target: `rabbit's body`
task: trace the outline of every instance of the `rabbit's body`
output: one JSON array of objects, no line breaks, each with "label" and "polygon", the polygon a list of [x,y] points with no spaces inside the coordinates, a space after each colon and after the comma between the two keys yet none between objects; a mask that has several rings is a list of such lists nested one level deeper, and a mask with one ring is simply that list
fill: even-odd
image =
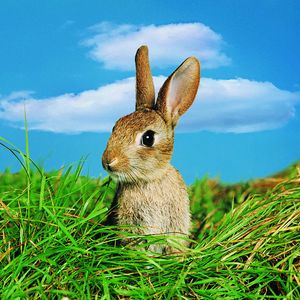
[{"label": "rabbit's body", "polygon": [[141,185],[133,183],[121,183],[117,192],[118,205],[117,214],[117,221],[119,225],[126,225],[131,224],[135,225],[141,234],[183,234],[188,235],[190,223],[189,201],[187,192],[181,176],[177,170],[169,164],[160,178],[145,183]]},{"label": "rabbit's body", "polygon": [[[147,48],[143,46],[138,51],[136,57],[136,67],[137,71],[136,78],[136,111],[119,119],[115,125],[102,158],[102,163],[105,169],[120,183],[113,205],[114,209],[108,219],[119,225],[131,226],[129,231],[144,235],[155,234],[178,235],[188,236],[190,223],[189,200],[185,185],[179,172],[170,165],[173,150],[174,138],[174,128],[179,118],[190,106],[195,98],[199,82],[200,65],[197,59],[192,57],[187,59],[166,81],[160,91],[156,103],[153,83],[149,65]],[[157,245],[149,249],[159,252],[171,252],[173,248]],[[186,245],[185,240],[181,239],[181,244]]]}]

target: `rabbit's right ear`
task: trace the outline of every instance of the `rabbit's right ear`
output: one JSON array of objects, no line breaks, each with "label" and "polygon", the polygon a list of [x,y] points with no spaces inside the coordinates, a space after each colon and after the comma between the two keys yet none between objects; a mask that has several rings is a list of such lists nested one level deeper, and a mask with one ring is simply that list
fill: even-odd
[{"label": "rabbit's right ear", "polygon": [[136,110],[149,109],[153,109],[155,104],[155,94],[153,81],[150,67],[149,62],[148,54],[148,50],[147,46],[141,46],[137,51],[135,56],[136,72]]},{"label": "rabbit's right ear", "polygon": [[167,123],[174,127],[175,127],[180,116],[187,111],[192,104],[196,96],[199,84],[200,78],[200,64],[198,60],[194,57],[189,57],[169,76],[163,85],[159,92],[158,97],[156,104],[156,108],[161,114]]}]

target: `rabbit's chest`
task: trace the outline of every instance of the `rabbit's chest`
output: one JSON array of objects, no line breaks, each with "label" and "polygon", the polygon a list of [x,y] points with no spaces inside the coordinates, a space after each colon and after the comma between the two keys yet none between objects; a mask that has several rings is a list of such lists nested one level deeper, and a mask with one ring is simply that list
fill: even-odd
[{"label": "rabbit's chest", "polygon": [[175,185],[171,188],[166,189],[162,186],[152,186],[149,184],[142,189],[132,188],[120,188],[118,195],[118,225],[131,225],[140,227],[143,234],[152,234],[166,232],[172,232],[177,231],[184,232],[188,231],[189,223],[189,203],[186,189]]}]

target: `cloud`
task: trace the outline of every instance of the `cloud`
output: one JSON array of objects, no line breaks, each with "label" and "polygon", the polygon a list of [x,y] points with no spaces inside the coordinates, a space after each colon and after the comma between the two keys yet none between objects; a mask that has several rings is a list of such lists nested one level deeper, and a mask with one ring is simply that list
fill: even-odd
[{"label": "cloud", "polygon": [[[134,106],[133,100],[135,95],[134,87],[135,83],[135,78],[128,78],[99,88],[95,90],[90,90],[77,94],[65,94],[55,97],[43,99],[37,99],[29,96],[25,99],[16,99],[10,95],[0,101],[0,118],[9,122],[13,125],[21,127],[24,121],[24,108],[25,108],[30,129],[58,132],[73,133],[89,131],[109,131],[116,120],[124,113],[129,113]],[[16,95],[15,91],[12,95]]]},{"label": "cloud", "polygon": [[295,114],[295,110],[294,106],[300,99],[300,93],[281,90],[269,82],[259,82],[241,78],[226,80],[218,80],[207,78],[203,78],[197,99],[193,106],[182,119],[181,131],[191,131],[204,130],[218,132],[233,132],[237,133],[252,132],[273,129],[280,127],[287,123]]},{"label": "cloud", "polygon": [[27,99],[32,95],[35,93],[32,91],[25,90],[21,90],[19,91],[13,92],[7,96],[2,98],[0,94],[0,99],[2,99],[2,101],[7,101],[18,100]]},{"label": "cloud", "polygon": [[214,68],[230,64],[230,58],[222,52],[224,42],[221,35],[215,32],[207,26],[201,23],[185,23],[161,25],[136,26],[132,25],[114,25],[110,23],[100,23],[91,28],[95,35],[83,41],[82,45],[90,48],[89,54],[93,59],[102,63],[104,67],[108,69],[127,70],[134,70],[134,62],[133,58],[138,47],[144,44],[149,45],[150,59],[152,67],[164,68],[170,66],[177,65],[189,56],[197,56],[201,61],[203,68]]},{"label": "cloud", "polygon": [[[240,78],[228,80],[218,80],[207,78],[202,78],[198,95],[192,107],[182,118],[178,127],[178,131],[196,131],[205,130],[217,132],[252,132],[277,128],[287,123],[295,114],[294,104],[300,100],[300,93],[291,92],[279,89],[269,82],[258,82]],[[27,117],[30,129],[66,133],[93,132],[109,132],[118,118],[133,111],[135,104],[135,78],[131,77],[114,83],[99,87],[98,89],[85,91],[78,94],[65,94],[55,97],[43,99],[34,98],[31,92],[22,91],[13,93],[7,97],[0,99],[0,120],[6,121],[13,126],[23,127],[24,119],[24,106],[26,109]],[[157,91],[166,78],[158,75],[154,80]]]}]

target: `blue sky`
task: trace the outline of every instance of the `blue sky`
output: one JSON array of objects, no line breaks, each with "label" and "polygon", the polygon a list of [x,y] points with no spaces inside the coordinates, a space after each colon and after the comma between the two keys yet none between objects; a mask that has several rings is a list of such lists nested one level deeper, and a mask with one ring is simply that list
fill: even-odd
[{"label": "blue sky", "polygon": [[[267,1],[260,1],[195,1],[91,1],[2,1],[0,5],[0,135],[24,150],[24,103],[26,108],[30,132],[30,150],[32,158],[50,170],[66,164],[77,163],[81,157],[88,155],[84,171],[94,176],[105,173],[101,167],[100,160],[114,120],[134,109],[134,54],[139,45],[145,43],[149,46],[151,64],[157,91],[164,80],[187,56],[196,55],[202,64],[200,89],[195,103],[181,121],[177,129],[173,162],[188,183],[205,174],[211,177],[217,176],[230,183],[269,175],[300,159],[300,63],[299,59],[300,47],[300,5],[298,1]],[[0,171],[7,167],[18,171],[18,162],[4,149],[0,148]]]}]

